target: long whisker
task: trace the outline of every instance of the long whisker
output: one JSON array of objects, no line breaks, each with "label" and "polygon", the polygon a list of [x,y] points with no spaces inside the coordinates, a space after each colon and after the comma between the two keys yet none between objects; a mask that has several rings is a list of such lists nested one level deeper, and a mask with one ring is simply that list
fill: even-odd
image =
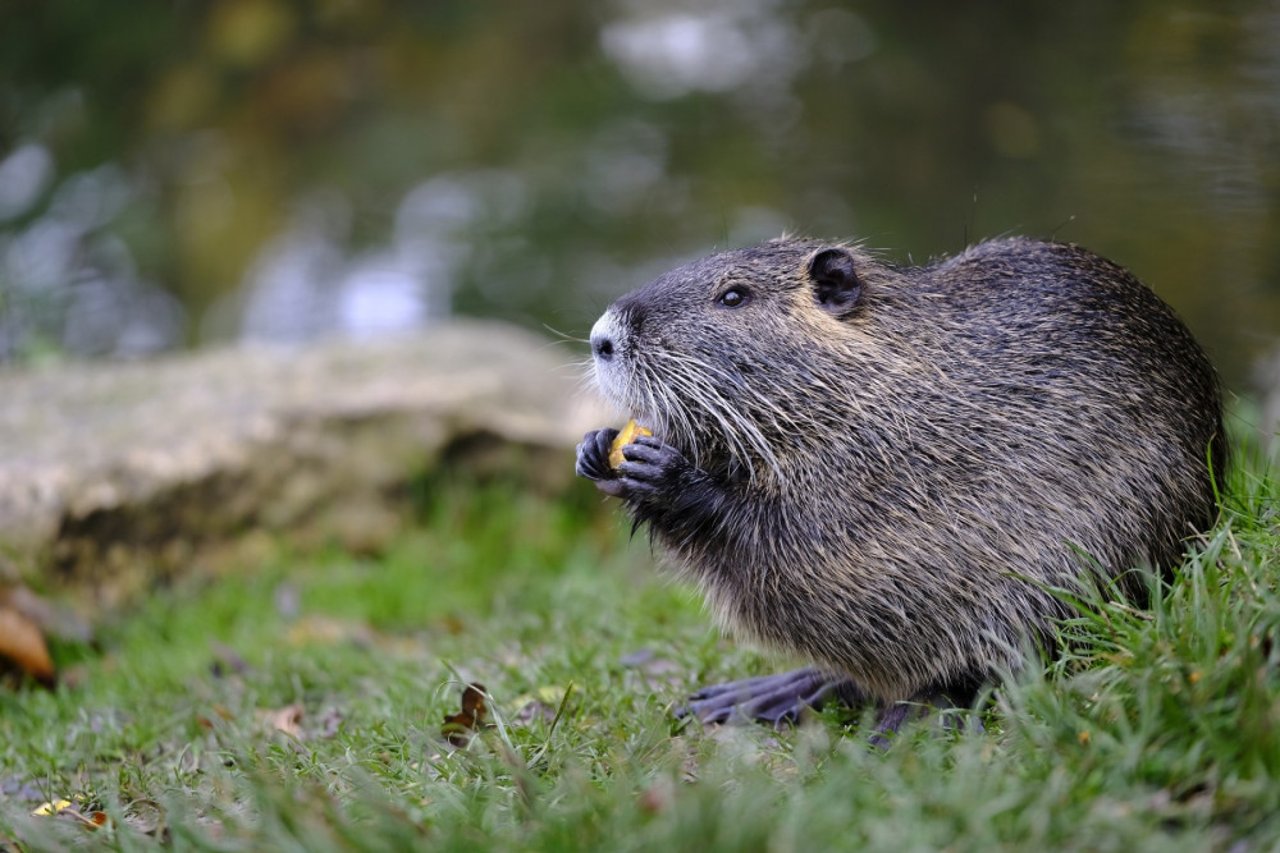
[{"label": "long whisker", "polygon": [[[718,428],[720,436],[727,444],[733,458],[746,466],[748,475],[752,480],[756,476],[755,463],[757,459],[776,472],[780,467],[773,448],[761,432],[758,425],[722,393],[714,380],[718,378],[725,384],[743,391],[743,384],[729,376],[726,372],[693,357],[661,352],[654,354],[654,361],[662,363],[665,381],[690,405],[703,411]],[[771,420],[776,420],[781,413],[777,406],[771,404],[763,407]],[[749,399],[758,396],[748,388]]]},{"label": "long whisker", "polygon": [[561,339],[555,343],[566,342],[571,342],[583,344],[590,344],[589,339],[582,338],[574,336],[556,329],[543,322],[542,327],[554,335]]},{"label": "long whisker", "polygon": [[664,357],[687,364],[700,372],[720,379],[724,382],[733,384],[748,395],[750,402],[754,404],[760,415],[768,417],[771,425],[778,429],[780,435],[784,430],[784,423],[794,431],[799,430],[800,422],[777,402],[750,385],[737,382],[724,370],[705,361],[690,356],[664,352]]}]

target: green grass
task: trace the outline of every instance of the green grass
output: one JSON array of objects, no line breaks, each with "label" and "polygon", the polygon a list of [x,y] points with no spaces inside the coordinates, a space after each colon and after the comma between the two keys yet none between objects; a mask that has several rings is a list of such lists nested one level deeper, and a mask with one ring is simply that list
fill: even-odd
[{"label": "green grass", "polygon": [[[945,729],[936,717],[911,727],[885,752],[867,746],[863,721],[830,710],[794,730],[681,727],[669,711],[693,684],[769,671],[778,665],[716,636],[693,593],[664,579],[644,538],[629,539],[625,523],[585,489],[552,500],[509,485],[445,480],[430,488],[419,529],[378,560],[339,554],[286,558],[166,591],[100,632],[99,649],[61,648],[71,684],[0,694],[0,792],[0,839],[24,849],[63,849],[69,844],[223,850],[367,848],[890,850],[977,849],[1192,850],[1272,849],[1280,844],[1280,592],[1277,588],[1277,482],[1254,462],[1233,470],[1223,520],[1148,611],[1101,604],[1066,626],[1071,650],[1048,668],[992,692],[983,710],[986,731]],[[487,685],[501,724],[459,751],[442,745],[443,715],[457,711],[461,679]],[[61,798],[111,816],[111,826],[91,831],[74,819],[30,816],[41,800]],[[298,738],[271,730],[267,715],[297,702],[304,709]],[[544,700],[530,720],[518,715],[532,695]],[[648,662],[626,667],[623,659],[643,650]]]}]

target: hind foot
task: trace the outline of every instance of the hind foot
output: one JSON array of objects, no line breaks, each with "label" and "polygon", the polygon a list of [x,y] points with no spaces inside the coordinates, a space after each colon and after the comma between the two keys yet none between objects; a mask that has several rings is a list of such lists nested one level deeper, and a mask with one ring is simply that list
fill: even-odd
[{"label": "hind foot", "polygon": [[[777,728],[796,722],[807,709],[817,710],[833,700],[856,710],[871,701],[853,681],[811,667],[783,673],[744,679],[707,687],[692,695],[687,705],[677,711],[677,717],[695,717],[704,724],[740,723],[759,722]],[[877,704],[875,726],[868,738],[870,745],[885,749],[906,722],[912,719],[927,716],[930,710],[957,707],[944,693],[929,693],[919,701]],[[964,729],[965,725],[963,718],[948,716],[947,725]],[[978,732],[982,731],[981,720],[974,719],[968,723]]]},{"label": "hind foot", "polygon": [[780,674],[750,678],[707,687],[692,695],[688,704],[677,712],[679,717],[692,716],[704,723],[759,722],[777,727],[798,721],[805,709],[818,709],[829,700],[836,699],[854,707],[866,701],[864,693],[848,678],[837,677],[813,668],[804,668]]}]

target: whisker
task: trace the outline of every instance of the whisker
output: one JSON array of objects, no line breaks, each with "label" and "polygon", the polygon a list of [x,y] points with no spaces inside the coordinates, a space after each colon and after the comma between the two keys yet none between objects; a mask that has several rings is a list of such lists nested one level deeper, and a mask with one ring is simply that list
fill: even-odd
[{"label": "whisker", "polygon": [[[747,390],[749,398],[755,399],[758,395],[721,369],[694,357],[659,351],[653,359],[665,367],[664,380],[680,398],[684,398],[689,406],[672,409],[688,416],[687,408],[696,408],[704,412],[717,429],[721,438],[725,443],[732,459],[746,466],[748,478],[755,479],[757,471],[755,463],[757,458],[777,474],[780,466],[773,448],[761,432],[758,425],[722,393],[713,380],[718,378],[736,388]],[[781,413],[777,406],[771,404],[763,407],[768,418],[775,423]]]},{"label": "whisker", "polygon": [[559,338],[560,340],[553,342],[558,343],[571,342],[589,345],[590,341],[587,339],[573,336],[559,330],[545,323],[542,323],[543,328]]}]

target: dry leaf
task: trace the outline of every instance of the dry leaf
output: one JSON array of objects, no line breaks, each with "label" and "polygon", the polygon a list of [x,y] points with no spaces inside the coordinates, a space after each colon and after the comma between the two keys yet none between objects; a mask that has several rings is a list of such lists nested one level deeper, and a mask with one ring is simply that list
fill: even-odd
[{"label": "dry leaf", "polygon": [[52,686],[55,679],[55,670],[43,635],[39,627],[27,616],[4,603],[0,608],[0,657],[11,661],[20,670],[45,686]]},{"label": "dry leaf", "polygon": [[56,818],[77,821],[85,829],[93,830],[110,825],[111,821],[107,813],[97,810],[87,813],[82,813],[72,802],[65,799],[60,799],[44,803],[32,812],[33,816],[47,817],[51,816]]},{"label": "dry leaf", "polygon": [[93,830],[110,825],[111,821],[109,816],[105,812],[97,810],[87,813],[82,812],[72,801],[65,799],[57,799],[42,804],[31,812],[32,816],[45,817],[53,817],[78,821],[84,828]]},{"label": "dry leaf", "polygon": [[485,688],[482,684],[472,683],[464,689],[461,700],[461,710],[459,714],[446,715],[442,729],[442,734],[450,744],[456,747],[463,747],[467,745],[474,734],[481,729],[488,726],[488,711],[485,699]]},{"label": "dry leaf", "polygon": [[32,817],[55,817],[59,820],[66,820],[79,821],[79,825],[89,830],[94,830],[111,825],[111,817],[105,812],[95,811],[84,813],[70,799],[52,799],[46,803],[42,803],[32,813]]},{"label": "dry leaf", "polygon": [[232,711],[224,705],[220,704],[215,704],[211,707],[212,715],[200,714],[196,715],[196,722],[201,728],[208,729],[214,728],[217,723],[214,717],[220,718],[221,720],[226,721],[233,719],[234,715]]},{"label": "dry leaf", "polygon": [[63,798],[43,803],[30,813],[34,816],[48,816],[57,814],[68,809],[72,808],[74,804],[69,800]]},{"label": "dry leaf", "polygon": [[467,626],[464,620],[456,614],[451,613],[445,615],[439,619],[439,625],[447,634],[454,636],[459,636],[466,633]]},{"label": "dry leaf", "polygon": [[301,739],[302,735],[301,724],[304,714],[304,709],[302,705],[296,703],[268,712],[265,718],[265,722],[270,729],[281,732],[294,738]]},{"label": "dry leaf", "polygon": [[532,693],[521,695],[507,706],[514,712],[511,719],[512,724],[518,726],[527,726],[540,719],[548,723],[554,721],[566,694],[565,688],[547,685],[538,688]]}]

